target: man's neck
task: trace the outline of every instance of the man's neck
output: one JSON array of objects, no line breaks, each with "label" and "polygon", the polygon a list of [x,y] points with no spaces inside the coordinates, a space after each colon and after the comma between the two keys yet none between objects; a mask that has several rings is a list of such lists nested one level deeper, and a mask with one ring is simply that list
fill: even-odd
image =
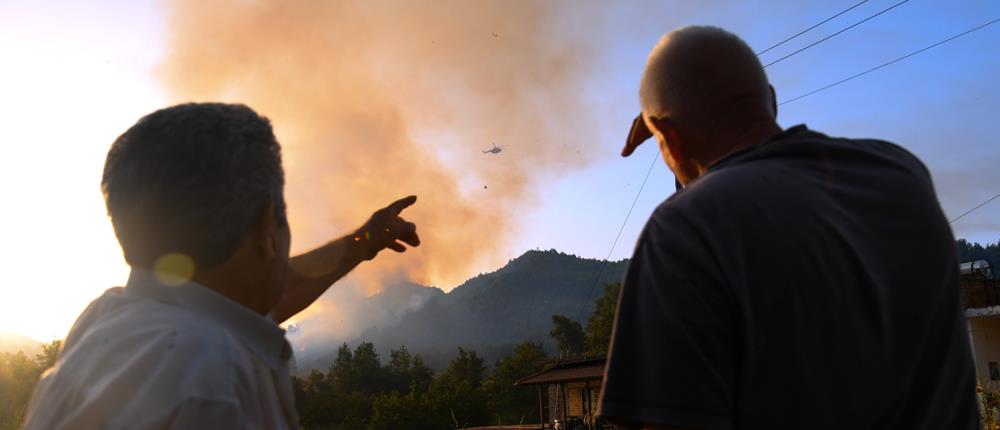
[{"label": "man's neck", "polygon": [[211,270],[194,275],[193,281],[224,296],[233,301],[259,314],[265,315],[268,311],[265,307],[255,295],[249,293],[253,290],[247,285],[244,279],[232,276],[229,272],[220,270]]},{"label": "man's neck", "polygon": [[756,122],[746,127],[739,128],[732,132],[718,134],[715,147],[720,148],[717,152],[713,154],[701,163],[700,168],[700,173],[703,174],[714,164],[718,161],[737,151],[766,142],[768,139],[782,131],[781,128],[774,120]]}]

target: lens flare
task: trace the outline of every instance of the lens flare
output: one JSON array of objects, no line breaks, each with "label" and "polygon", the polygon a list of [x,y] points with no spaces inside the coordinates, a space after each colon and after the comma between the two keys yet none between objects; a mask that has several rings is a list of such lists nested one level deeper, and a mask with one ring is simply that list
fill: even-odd
[{"label": "lens flare", "polygon": [[157,279],[165,285],[172,286],[177,286],[185,284],[191,280],[195,272],[195,262],[189,257],[181,253],[171,253],[158,258],[154,265],[154,273]]}]

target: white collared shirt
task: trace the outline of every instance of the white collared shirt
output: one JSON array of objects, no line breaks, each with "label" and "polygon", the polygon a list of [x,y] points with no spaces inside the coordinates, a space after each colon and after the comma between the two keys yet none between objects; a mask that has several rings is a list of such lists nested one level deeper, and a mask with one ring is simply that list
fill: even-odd
[{"label": "white collared shirt", "polygon": [[192,283],[174,287],[162,286],[147,272],[135,269],[126,288],[110,288],[81,314],[66,338],[62,352],[55,366],[43,375],[29,407],[24,429],[186,429],[190,428],[233,429],[275,429],[296,428],[298,423],[288,366],[291,350],[282,329],[271,320],[205,287]]}]

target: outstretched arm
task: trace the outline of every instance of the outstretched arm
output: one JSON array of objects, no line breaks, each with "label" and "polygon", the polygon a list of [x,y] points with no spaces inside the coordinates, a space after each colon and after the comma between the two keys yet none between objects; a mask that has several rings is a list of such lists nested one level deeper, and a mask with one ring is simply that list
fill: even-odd
[{"label": "outstretched arm", "polygon": [[271,312],[271,316],[276,322],[281,323],[309,306],[334,283],[363,261],[373,259],[382,249],[389,248],[397,252],[406,252],[406,245],[417,246],[421,243],[416,232],[416,225],[400,217],[401,212],[416,201],[416,196],[410,196],[394,202],[388,206],[375,212],[369,220],[359,229],[350,235],[342,237],[314,250],[291,258],[290,262],[291,272],[283,295]]}]

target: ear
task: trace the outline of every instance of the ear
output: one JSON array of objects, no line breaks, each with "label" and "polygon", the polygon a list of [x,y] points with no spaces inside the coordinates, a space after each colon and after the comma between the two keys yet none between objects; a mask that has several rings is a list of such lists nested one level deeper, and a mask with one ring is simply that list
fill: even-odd
[{"label": "ear", "polygon": [[675,163],[679,163],[683,160],[687,159],[687,148],[675,121],[668,117],[657,117],[649,116],[647,119],[649,123],[648,125],[653,135],[656,136],[662,151],[666,150]]},{"label": "ear", "polygon": [[270,259],[274,258],[278,255],[277,242],[276,238],[278,226],[275,207],[274,203],[268,203],[261,211],[255,224],[251,230],[252,237],[251,238],[255,252],[264,259]]},{"label": "ear", "polygon": [[776,94],[775,90],[773,86],[769,84],[769,86],[771,97],[771,103],[775,118],[777,118],[778,110],[778,106],[776,98]]}]

